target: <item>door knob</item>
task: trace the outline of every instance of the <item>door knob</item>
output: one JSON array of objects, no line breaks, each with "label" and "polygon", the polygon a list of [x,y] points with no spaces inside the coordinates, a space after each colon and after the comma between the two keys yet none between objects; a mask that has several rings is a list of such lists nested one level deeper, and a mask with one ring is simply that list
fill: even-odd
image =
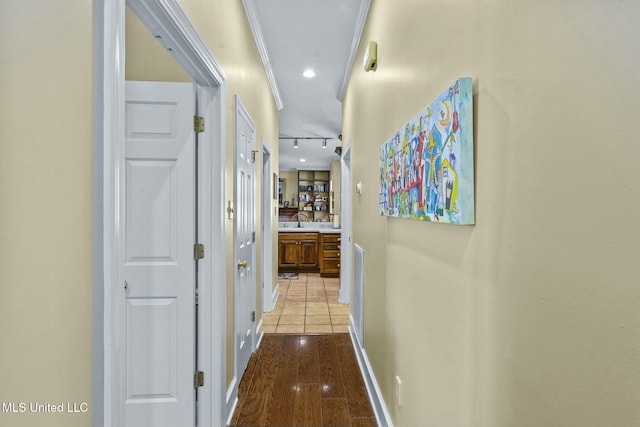
[{"label": "door knob", "polygon": [[239,266],[237,267],[242,267],[247,268],[247,264],[248,265],[246,260],[244,261],[238,261],[237,265]]}]

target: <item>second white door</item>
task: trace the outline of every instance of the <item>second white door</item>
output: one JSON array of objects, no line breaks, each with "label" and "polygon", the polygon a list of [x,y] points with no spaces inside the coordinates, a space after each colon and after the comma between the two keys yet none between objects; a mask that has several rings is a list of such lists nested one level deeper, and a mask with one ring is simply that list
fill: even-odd
[{"label": "second white door", "polygon": [[235,189],[235,215],[234,232],[235,246],[234,250],[235,258],[235,281],[234,285],[236,374],[239,380],[246,367],[250,356],[254,349],[255,341],[256,282],[255,275],[255,220],[256,214],[255,191],[255,124],[236,94],[235,135],[235,170],[236,174]]}]

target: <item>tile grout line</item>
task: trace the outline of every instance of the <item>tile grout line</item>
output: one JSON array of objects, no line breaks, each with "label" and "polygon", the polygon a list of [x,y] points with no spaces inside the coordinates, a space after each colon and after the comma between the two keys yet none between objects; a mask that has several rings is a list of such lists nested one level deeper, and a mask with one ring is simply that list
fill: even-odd
[{"label": "tile grout line", "polygon": [[325,278],[322,278],[323,282],[323,286],[324,290],[326,303],[327,305],[327,309],[329,313],[329,319],[331,327],[331,332],[335,334],[333,322],[333,318],[329,305],[329,296],[327,293]]},{"label": "tile grout line", "polygon": [[308,283],[306,280],[307,278],[305,274],[305,303],[304,308],[305,306],[303,321],[303,333],[306,332],[306,325],[307,307],[307,289]]},{"label": "tile grout line", "polygon": [[[303,300],[302,307],[302,313],[297,314],[304,316],[300,323],[291,323],[291,326],[296,325],[300,325],[303,333],[307,333],[308,329],[318,326],[318,329],[322,329],[321,325],[329,326],[329,331],[323,332],[333,334],[347,332],[345,331],[336,331],[336,328],[341,329],[343,325],[343,320],[338,326],[336,318],[343,315],[342,311],[338,312],[334,312],[331,306],[339,303],[339,301],[333,301],[334,295],[330,295],[330,289],[333,294],[336,286],[333,279],[328,279],[314,275],[310,276],[305,273],[301,273],[298,280],[288,280],[282,283],[284,288],[286,288],[286,293],[281,294],[282,298],[281,306],[274,318],[275,323],[273,333],[278,333],[278,329],[289,325],[282,324],[282,317],[296,314],[286,314],[284,310],[297,301]],[[322,304],[327,310],[327,323],[310,324],[307,317],[321,316],[325,314],[317,313],[313,314],[311,303],[316,304]],[[299,294],[303,289],[303,295]]]}]

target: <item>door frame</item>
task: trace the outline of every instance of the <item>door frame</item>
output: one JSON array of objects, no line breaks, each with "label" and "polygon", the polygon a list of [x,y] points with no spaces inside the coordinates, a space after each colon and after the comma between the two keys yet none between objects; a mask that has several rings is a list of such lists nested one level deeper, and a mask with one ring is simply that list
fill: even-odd
[{"label": "door frame", "polygon": [[274,191],[277,195],[277,189],[272,186],[277,185],[272,175],[271,158],[271,153],[265,140],[261,137],[262,147],[262,201],[261,205],[262,255],[261,269],[262,271],[262,312],[271,312],[274,307],[277,294],[273,289],[273,238],[272,211]]},{"label": "door frame", "polygon": [[341,161],[341,212],[342,216],[341,223],[341,251],[340,288],[339,301],[344,304],[350,304],[353,287],[353,243],[351,238],[352,234],[352,187],[351,140],[348,141],[342,154]]},{"label": "door frame", "polygon": [[119,385],[121,378],[118,362],[120,352],[118,323],[123,311],[123,290],[119,261],[124,257],[121,245],[119,213],[123,202],[123,183],[120,177],[124,167],[125,106],[124,101],[125,63],[125,10],[128,6],[165,46],[171,48],[171,54],[192,78],[197,87],[199,114],[205,117],[208,129],[201,135],[198,181],[200,243],[204,244],[207,252],[199,267],[200,297],[198,347],[199,369],[205,371],[205,386],[198,389],[199,403],[197,413],[200,426],[224,425],[224,399],[226,339],[226,266],[224,200],[226,184],[226,76],[176,0],[94,0],[94,129],[93,133],[94,155],[93,239],[92,366],[92,426],[117,426],[120,418]]}]

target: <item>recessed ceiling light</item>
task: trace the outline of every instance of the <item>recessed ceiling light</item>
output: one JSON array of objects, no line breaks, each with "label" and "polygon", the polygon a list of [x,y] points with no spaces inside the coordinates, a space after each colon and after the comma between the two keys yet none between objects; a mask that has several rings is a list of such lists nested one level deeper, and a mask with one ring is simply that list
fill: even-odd
[{"label": "recessed ceiling light", "polygon": [[315,77],[316,74],[315,73],[312,69],[308,69],[303,72],[303,76],[307,78],[311,78]]},{"label": "recessed ceiling light", "polygon": [[306,159],[305,158],[301,158],[300,161],[301,162],[306,162]]}]

